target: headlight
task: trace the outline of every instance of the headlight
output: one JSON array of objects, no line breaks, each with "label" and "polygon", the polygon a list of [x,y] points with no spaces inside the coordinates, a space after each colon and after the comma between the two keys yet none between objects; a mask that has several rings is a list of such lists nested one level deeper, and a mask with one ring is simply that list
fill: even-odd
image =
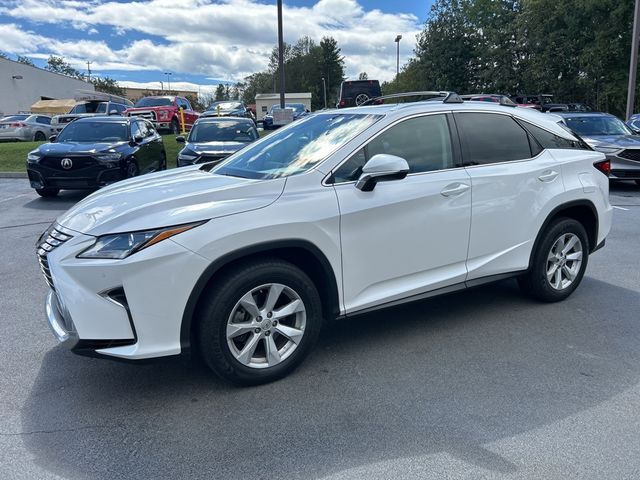
[{"label": "headlight", "polygon": [[76,258],[111,259],[123,259],[134,253],[157,243],[161,241],[205,223],[204,221],[194,223],[152,230],[106,235],[98,237],[94,244],[79,254]]},{"label": "headlight", "polygon": [[605,146],[591,145],[593,149],[599,152],[604,153],[614,153],[622,149],[619,147],[611,147]]},{"label": "headlight", "polygon": [[100,161],[117,161],[121,159],[122,157],[123,156],[119,153],[107,153],[105,154],[100,154],[94,155],[94,158]]},{"label": "headlight", "polygon": [[40,153],[37,151],[31,151],[33,152],[29,152],[27,156],[27,162],[30,163],[35,163],[39,161],[41,157]]},{"label": "headlight", "polygon": [[157,117],[161,120],[168,120],[169,116],[169,112],[165,110],[162,110],[158,112],[159,117]]}]

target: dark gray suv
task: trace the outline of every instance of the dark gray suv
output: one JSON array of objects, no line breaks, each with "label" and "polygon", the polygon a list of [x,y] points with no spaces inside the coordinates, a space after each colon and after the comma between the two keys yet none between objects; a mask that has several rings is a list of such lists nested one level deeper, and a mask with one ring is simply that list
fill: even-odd
[{"label": "dark gray suv", "polygon": [[578,135],[590,146],[595,150],[604,153],[611,162],[610,180],[634,180],[640,186],[640,136],[634,134],[625,123],[613,115],[599,112],[559,113],[553,113],[561,118],[561,122]]}]

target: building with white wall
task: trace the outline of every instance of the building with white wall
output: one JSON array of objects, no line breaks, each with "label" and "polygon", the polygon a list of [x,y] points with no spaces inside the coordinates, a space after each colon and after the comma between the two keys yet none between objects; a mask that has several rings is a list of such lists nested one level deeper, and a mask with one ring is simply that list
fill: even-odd
[{"label": "building with white wall", "polygon": [[[270,107],[275,104],[279,104],[280,100],[280,96],[279,93],[269,93],[267,94],[256,94],[255,98],[256,102],[256,114],[257,120],[262,120]],[[304,104],[307,110],[311,110],[311,105],[312,93],[285,93],[285,103],[300,103]]]},{"label": "building with white wall", "polygon": [[0,58],[0,114],[3,115],[30,111],[31,105],[40,100],[63,99],[73,99],[79,90],[90,91],[95,91],[94,85],[89,82],[59,74],[4,58]]}]

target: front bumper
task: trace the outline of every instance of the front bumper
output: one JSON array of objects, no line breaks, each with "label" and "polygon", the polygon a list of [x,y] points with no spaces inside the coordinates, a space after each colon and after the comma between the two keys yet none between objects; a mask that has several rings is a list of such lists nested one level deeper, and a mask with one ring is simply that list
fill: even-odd
[{"label": "front bumper", "polygon": [[65,171],[44,166],[37,164],[27,164],[27,172],[31,187],[39,189],[44,188],[75,189],[96,189],[126,178],[126,174],[123,166],[118,161],[116,165],[109,165],[106,163],[95,162],[95,164],[87,167]]},{"label": "front bumper", "polygon": [[[45,234],[38,248],[40,264],[50,289],[45,302],[45,310],[48,323],[58,341],[78,354],[136,360],[181,354],[180,333],[182,318],[191,290],[209,262],[169,239],[120,260],[92,259],[81,259],[76,256],[94,243],[96,238],[56,226]],[[56,245],[47,244],[49,237],[64,239]]]}]

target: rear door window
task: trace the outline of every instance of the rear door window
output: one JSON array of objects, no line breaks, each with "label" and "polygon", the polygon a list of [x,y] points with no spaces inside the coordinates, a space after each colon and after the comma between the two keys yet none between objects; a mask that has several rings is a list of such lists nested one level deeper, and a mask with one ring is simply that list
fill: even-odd
[{"label": "rear door window", "polygon": [[529,136],[525,130],[509,115],[486,113],[455,113],[454,117],[461,136],[465,166],[498,163],[531,158],[536,153],[532,153]]}]

